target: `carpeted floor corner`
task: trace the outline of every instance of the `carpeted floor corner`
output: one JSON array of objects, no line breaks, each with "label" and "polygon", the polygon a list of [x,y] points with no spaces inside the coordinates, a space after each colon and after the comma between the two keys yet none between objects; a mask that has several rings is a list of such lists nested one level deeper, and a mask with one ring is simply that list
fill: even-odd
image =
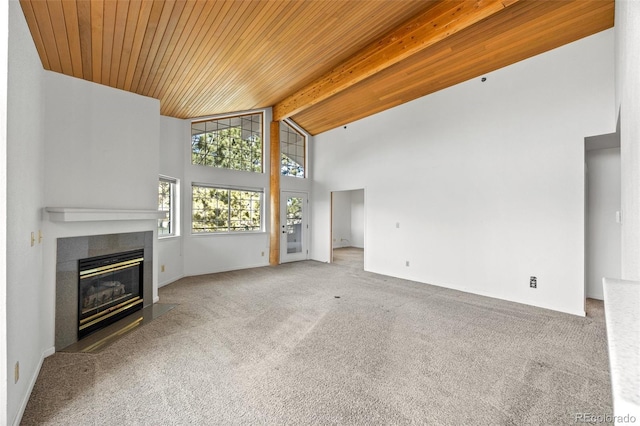
[{"label": "carpeted floor corner", "polygon": [[23,418],[22,425],[82,425],[337,424],[419,424],[442,425],[479,424],[504,425],[575,424],[576,413],[612,413],[603,303],[590,300],[587,318],[583,318],[364,272],[351,266],[307,261],[277,266],[186,278],[160,289],[160,301],[180,306],[95,354],[58,353],[46,359]]}]

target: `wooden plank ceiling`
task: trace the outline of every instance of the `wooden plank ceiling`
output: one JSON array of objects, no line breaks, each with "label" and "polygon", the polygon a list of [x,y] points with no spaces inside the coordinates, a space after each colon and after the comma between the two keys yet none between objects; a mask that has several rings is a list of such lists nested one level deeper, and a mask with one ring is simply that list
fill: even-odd
[{"label": "wooden plank ceiling", "polygon": [[614,0],[255,0],[20,0],[22,8],[44,68],[80,78],[159,99],[163,116],[190,118],[273,106],[275,119],[291,118],[312,134],[323,132],[527,58],[613,26]]}]

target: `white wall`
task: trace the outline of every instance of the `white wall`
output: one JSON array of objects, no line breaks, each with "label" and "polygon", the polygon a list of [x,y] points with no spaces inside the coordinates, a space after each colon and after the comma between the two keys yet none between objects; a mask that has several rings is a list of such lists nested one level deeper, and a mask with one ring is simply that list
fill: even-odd
[{"label": "white wall", "polygon": [[332,223],[333,227],[332,234],[333,248],[347,247],[351,246],[351,191],[337,191],[333,193],[333,214]]},{"label": "white wall", "polygon": [[640,2],[628,0],[617,0],[615,4],[616,63],[616,110],[619,110],[621,143],[622,203],[623,218],[622,231],[622,278],[632,280],[640,280],[640,122],[638,118],[640,114]]},{"label": "white wall", "polygon": [[364,195],[364,189],[356,190],[351,191],[351,247],[364,248]]},{"label": "white wall", "polygon": [[[43,289],[42,267],[43,263],[43,245],[36,240],[31,246],[31,231],[37,236],[42,227],[40,209],[43,205],[45,180],[44,171],[45,154],[44,147],[46,133],[43,125],[45,108],[44,101],[43,70],[19,4],[12,1],[9,5],[9,53],[7,151],[7,269],[7,357],[5,366],[7,385],[6,418],[0,419],[0,423],[13,423],[25,406],[31,387],[37,376],[45,347],[47,322],[46,308],[49,301]],[[17,361],[20,365],[20,380],[14,384],[14,368]]]},{"label": "white wall", "polygon": [[[475,79],[334,130],[316,136],[313,153],[314,186],[312,256],[319,261],[328,261],[329,195],[331,191],[358,187],[367,189],[365,270],[582,315],[584,311],[584,136],[613,132],[615,128],[613,73],[613,33],[611,29],[489,74],[485,84]],[[538,277],[538,289],[529,289],[529,276]]]},{"label": "white wall", "polygon": [[159,101],[154,99],[119,90],[52,72],[46,72],[47,110],[45,125],[47,133],[45,173],[47,177],[45,189],[47,206],[67,207],[142,209],[157,209],[157,194],[159,158]]},{"label": "white wall", "polygon": [[[7,263],[6,253],[7,245],[7,168],[7,110],[8,56],[8,36],[9,30],[8,21],[9,9],[8,2],[0,2],[0,9],[0,366],[7,366],[7,317],[6,313],[7,277],[6,271]],[[0,422],[7,422],[6,408],[7,404],[7,368],[0,368]]]},{"label": "white wall", "polygon": [[[189,140],[189,121],[162,116],[160,116],[160,132],[159,155],[160,159],[159,173],[179,180],[177,206],[182,202],[189,202],[189,194],[184,192],[187,188],[184,184],[184,146]],[[180,231],[178,236],[158,238],[158,263],[156,267],[160,287],[184,277],[183,236],[185,231],[181,225],[185,222],[182,216],[182,210],[179,206],[177,210]],[[164,265],[164,271],[161,270]]]},{"label": "white wall", "polygon": [[586,269],[587,275],[586,296],[592,298],[603,300],[603,294],[602,277],[620,277],[621,269],[621,226],[616,220],[616,212],[620,211],[621,193],[620,148],[588,150],[586,154],[587,174],[587,232]]}]

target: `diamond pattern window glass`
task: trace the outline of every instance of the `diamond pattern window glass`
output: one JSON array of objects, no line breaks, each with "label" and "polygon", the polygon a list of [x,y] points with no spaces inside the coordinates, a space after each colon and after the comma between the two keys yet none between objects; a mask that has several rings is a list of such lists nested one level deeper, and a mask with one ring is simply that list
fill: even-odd
[{"label": "diamond pattern window glass", "polygon": [[304,135],[296,129],[284,121],[280,123],[281,169],[282,176],[289,176],[305,178],[305,159],[306,139]]},{"label": "diamond pattern window glass", "polygon": [[191,138],[192,164],[229,169],[263,173],[263,113],[230,117],[192,122],[191,131]]}]

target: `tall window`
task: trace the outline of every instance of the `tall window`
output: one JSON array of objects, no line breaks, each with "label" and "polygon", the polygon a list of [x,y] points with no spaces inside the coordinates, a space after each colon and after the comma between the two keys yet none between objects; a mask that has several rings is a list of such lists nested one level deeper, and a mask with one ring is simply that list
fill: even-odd
[{"label": "tall window", "polygon": [[285,176],[291,176],[305,178],[305,151],[306,139],[304,135],[285,122],[280,122],[280,129],[281,163],[281,174]]},{"label": "tall window", "polygon": [[177,204],[176,200],[177,196],[177,180],[169,177],[161,177],[159,181],[158,210],[163,213],[163,217],[158,219],[158,237],[177,235]]},{"label": "tall window", "polygon": [[192,164],[216,167],[244,171],[263,172],[263,134],[262,129],[263,113],[244,115],[204,121],[192,122]]},{"label": "tall window", "polygon": [[256,231],[262,231],[262,206],[263,190],[223,188],[198,185],[192,185],[192,233],[226,233]]}]

